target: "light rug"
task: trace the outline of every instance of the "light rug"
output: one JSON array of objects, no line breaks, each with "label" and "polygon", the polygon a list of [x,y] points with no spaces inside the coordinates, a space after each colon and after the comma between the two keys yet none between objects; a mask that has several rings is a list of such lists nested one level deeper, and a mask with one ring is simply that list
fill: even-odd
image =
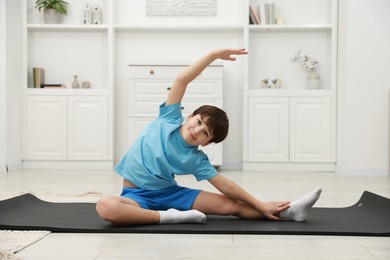
[{"label": "light rug", "polygon": [[[51,233],[50,231],[22,231],[4,230],[0,230],[0,260],[16,260],[23,259],[14,254],[25,248],[37,242],[43,238],[47,235]],[[90,202],[92,203],[97,202],[103,193],[92,190],[84,193],[75,194],[59,193],[53,193],[47,192],[43,193],[35,192],[22,192],[6,194],[0,194],[0,200],[3,200],[28,193],[34,194],[34,195],[43,200],[51,202]]]},{"label": "light rug", "polygon": [[14,255],[14,254],[31,245],[37,242],[50,233],[49,231],[18,231],[4,230],[0,230],[0,260],[22,259]]}]

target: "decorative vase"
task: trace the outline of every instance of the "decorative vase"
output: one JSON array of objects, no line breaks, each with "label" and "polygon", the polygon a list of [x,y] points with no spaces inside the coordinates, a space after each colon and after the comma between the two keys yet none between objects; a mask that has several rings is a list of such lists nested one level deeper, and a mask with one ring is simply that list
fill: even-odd
[{"label": "decorative vase", "polygon": [[61,22],[62,15],[55,10],[53,9],[45,9],[44,12],[44,19],[45,23],[50,24],[57,24]]},{"label": "decorative vase", "polygon": [[91,87],[91,85],[89,81],[83,81],[81,85],[82,88],[86,89]]},{"label": "decorative vase", "polygon": [[311,70],[306,80],[306,88],[309,89],[319,89],[320,87],[320,78],[318,74],[314,69],[312,72]]},{"label": "decorative vase", "polygon": [[73,76],[74,78],[72,85],[72,88],[79,88],[79,84],[77,79],[78,75],[75,75]]}]

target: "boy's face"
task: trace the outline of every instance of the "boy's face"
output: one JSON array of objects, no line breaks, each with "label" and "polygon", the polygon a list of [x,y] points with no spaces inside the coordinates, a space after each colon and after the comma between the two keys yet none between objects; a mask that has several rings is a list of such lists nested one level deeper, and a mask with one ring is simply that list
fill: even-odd
[{"label": "boy's face", "polygon": [[206,124],[199,114],[198,114],[194,116],[192,114],[187,117],[187,118],[185,123],[181,126],[180,131],[181,135],[185,141],[186,143],[197,146],[198,145],[205,146],[209,144],[211,139],[213,138],[213,136]]}]

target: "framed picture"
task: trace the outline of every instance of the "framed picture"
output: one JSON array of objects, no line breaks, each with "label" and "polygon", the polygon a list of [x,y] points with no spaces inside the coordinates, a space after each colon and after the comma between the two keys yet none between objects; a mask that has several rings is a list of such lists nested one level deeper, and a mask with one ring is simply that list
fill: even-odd
[{"label": "framed picture", "polygon": [[147,16],[216,16],[217,10],[217,0],[147,0],[146,4]]}]

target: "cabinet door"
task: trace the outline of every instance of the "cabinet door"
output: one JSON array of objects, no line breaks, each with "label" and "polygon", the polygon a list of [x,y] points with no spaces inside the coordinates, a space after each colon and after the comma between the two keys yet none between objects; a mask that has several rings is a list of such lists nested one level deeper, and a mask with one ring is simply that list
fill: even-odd
[{"label": "cabinet door", "polygon": [[331,124],[331,97],[298,97],[296,98],[291,98],[291,115],[290,113],[291,126],[290,161],[295,162],[331,162]]},{"label": "cabinet door", "polygon": [[284,97],[274,98],[250,97],[249,102],[249,126],[248,135],[249,133],[248,158],[250,161],[265,162],[287,162],[289,158],[288,155],[288,138],[289,132],[288,113],[289,99]]},{"label": "cabinet door", "polygon": [[67,101],[66,97],[58,96],[27,96],[26,113],[25,155],[23,159],[40,160],[67,160]]},{"label": "cabinet door", "polygon": [[108,126],[108,114],[107,97],[103,96],[70,96],[68,99],[68,112],[69,116],[68,129],[68,136],[69,140],[68,145],[68,160],[107,160],[107,152],[108,148],[107,145],[108,136],[107,132]]}]

